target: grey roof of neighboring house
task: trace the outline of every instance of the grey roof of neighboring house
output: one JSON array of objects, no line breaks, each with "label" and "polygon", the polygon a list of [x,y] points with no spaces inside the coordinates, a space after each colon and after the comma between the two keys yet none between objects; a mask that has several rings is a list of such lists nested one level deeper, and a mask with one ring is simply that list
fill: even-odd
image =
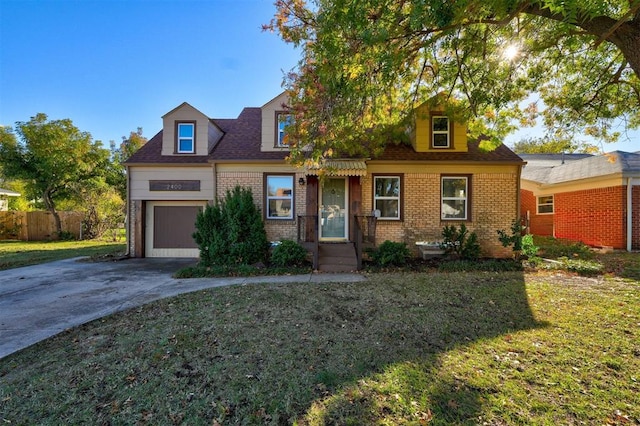
[{"label": "grey roof of neighboring house", "polygon": [[640,153],[632,153],[621,151],[616,151],[605,154],[595,156],[588,154],[564,154],[564,159],[562,154],[522,154],[521,158],[528,163],[522,171],[522,179],[544,184],[553,184],[585,179],[603,177],[613,175],[620,175],[624,177],[640,177]]}]

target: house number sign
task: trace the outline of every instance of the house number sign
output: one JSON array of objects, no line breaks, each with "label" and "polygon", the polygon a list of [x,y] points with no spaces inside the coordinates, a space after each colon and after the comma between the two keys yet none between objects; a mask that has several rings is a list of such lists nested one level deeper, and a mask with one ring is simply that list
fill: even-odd
[{"label": "house number sign", "polygon": [[200,191],[200,180],[150,180],[149,183],[149,191]]}]

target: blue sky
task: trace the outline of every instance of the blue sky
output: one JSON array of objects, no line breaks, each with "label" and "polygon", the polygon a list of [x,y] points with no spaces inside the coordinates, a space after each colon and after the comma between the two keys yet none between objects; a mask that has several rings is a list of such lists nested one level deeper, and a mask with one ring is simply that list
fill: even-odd
[{"label": "blue sky", "polygon": [[275,34],[262,31],[261,25],[269,22],[275,11],[272,0],[211,0],[207,1],[135,0],[0,0],[0,124],[14,126],[16,121],[27,121],[38,112],[46,113],[50,119],[70,118],[76,126],[107,145],[110,140],[120,141],[122,137],[142,126],[144,135],[151,138],[162,126],[161,116],[183,102],[188,102],[210,117],[235,119],[244,106],[261,106],[280,93],[283,73],[295,67],[299,56],[292,46],[286,44]]},{"label": "blue sky", "polygon": [[[52,119],[70,118],[76,126],[108,146],[110,140],[118,141],[141,126],[145,136],[150,138],[162,128],[161,116],[183,102],[188,102],[208,116],[218,118],[236,118],[244,106],[261,106],[280,93],[283,75],[296,65],[300,54],[276,35],[261,30],[261,25],[269,22],[275,10],[271,0],[0,0],[0,124],[14,127],[15,121],[26,121],[41,111]],[[606,151],[617,149],[633,151],[639,149],[638,132],[633,132],[634,140],[605,146]],[[540,134],[534,129],[524,129],[507,142]]]}]

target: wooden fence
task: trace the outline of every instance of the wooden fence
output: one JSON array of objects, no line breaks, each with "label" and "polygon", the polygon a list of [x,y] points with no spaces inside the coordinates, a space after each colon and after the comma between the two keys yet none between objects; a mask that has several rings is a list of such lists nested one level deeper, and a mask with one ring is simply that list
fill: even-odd
[{"label": "wooden fence", "polygon": [[[58,239],[54,217],[50,212],[46,211],[21,212],[13,211],[0,211],[0,240],[13,239],[28,241],[33,241],[54,240]],[[59,213],[61,219],[63,232],[68,232],[73,235],[76,239],[80,238],[81,227],[84,216],[81,212],[63,211]]]}]

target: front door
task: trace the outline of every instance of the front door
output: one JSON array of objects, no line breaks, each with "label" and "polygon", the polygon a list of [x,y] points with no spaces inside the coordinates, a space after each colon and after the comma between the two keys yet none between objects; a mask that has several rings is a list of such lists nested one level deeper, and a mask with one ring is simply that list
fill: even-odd
[{"label": "front door", "polygon": [[347,206],[348,194],[347,178],[326,178],[322,184],[320,190],[319,216],[320,218],[320,240],[327,241],[343,241],[347,240],[348,230],[348,217],[349,215]]}]

